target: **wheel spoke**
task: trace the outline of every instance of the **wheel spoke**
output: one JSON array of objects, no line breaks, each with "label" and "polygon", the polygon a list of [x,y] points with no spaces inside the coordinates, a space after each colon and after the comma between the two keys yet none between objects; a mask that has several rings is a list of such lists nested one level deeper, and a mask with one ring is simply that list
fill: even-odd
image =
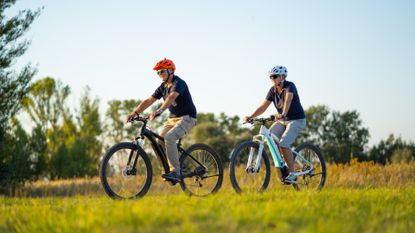
[{"label": "wheel spoke", "polygon": [[[301,190],[302,189],[319,190],[324,186],[326,172],[325,167],[325,163],[323,158],[319,150],[314,146],[309,144],[299,145],[299,149],[297,149],[297,153],[301,156],[296,156],[295,160],[295,164],[294,168],[295,172],[300,172],[309,170],[311,165],[313,169],[315,170],[311,173],[304,175],[298,177],[298,185],[295,187]],[[303,161],[301,157],[302,157],[309,162]]]},{"label": "wheel spoke", "polygon": [[258,144],[253,142],[246,142],[237,146],[234,151],[231,158],[230,167],[230,176],[232,185],[234,189],[238,192],[246,192],[251,193],[265,190],[268,184],[270,177],[270,166],[269,161],[264,151],[261,157],[259,170],[256,172],[252,172],[256,161],[256,155],[252,158],[251,164],[248,164],[249,160],[250,151],[253,150],[254,154],[257,155],[258,148]]},{"label": "wheel spoke", "polygon": [[[220,188],[223,177],[219,174],[223,174],[223,169],[217,155],[213,154],[213,150],[207,146],[202,144],[198,144],[190,148],[187,153],[192,157],[185,155],[182,160],[182,165],[184,174],[184,178],[181,184],[182,189],[187,193],[191,195],[200,196],[204,196],[208,195],[213,192],[215,192]],[[197,160],[197,162],[193,160]]]},{"label": "wheel spoke", "polygon": [[[145,195],[151,183],[151,165],[145,154],[137,155],[137,149],[133,150],[135,146],[134,144],[124,143],[120,143],[111,148],[108,153],[104,156],[103,165],[100,172],[101,180],[105,190],[110,197],[117,198],[136,198]],[[128,164],[130,153],[133,152],[129,166]],[[137,162],[135,167],[133,167],[134,162],[137,158]]]}]

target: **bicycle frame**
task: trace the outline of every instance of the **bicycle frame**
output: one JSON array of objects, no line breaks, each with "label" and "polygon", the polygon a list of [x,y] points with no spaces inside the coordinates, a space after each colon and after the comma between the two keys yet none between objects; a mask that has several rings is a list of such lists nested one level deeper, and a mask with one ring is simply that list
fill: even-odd
[{"label": "bicycle frame", "polygon": [[[278,142],[279,140],[266,126],[262,124],[260,128],[259,134],[253,137],[253,141],[259,143],[259,147],[258,152],[256,156],[254,154],[255,150],[254,148],[250,148],[246,170],[248,171],[249,167],[250,169],[253,161],[254,161],[255,166],[251,172],[259,172],[260,163],[262,155],[264,148],[264,144],[266,143],[271,153],[274,164],[276,168],[282,169],[284,165],[286,165],[281,155]],[[297,176],[303,175],[305,174],[309,174],[315,169],[310,161],[306,160],[305,158],[295,151],[291,150],[293,154],[294,158],[297,157],[310,166],[310,169],[300,172],[294,172],[293,174]]]},{"label": "bicycle frame", "polygon": [[[156,141],[158,139],[163,142],[164,142],[164,138],[161,136],[155,133],[149,128],[147,126],[147,122],[142,120],[143,124],[140,131],[140,136],[136,137],[135,140],[137,147],[142,147],[145,138],[146,138],[150,141],[152,148],[156,154],[159,160],[163,167],[165,173],[171,172],[170,171],[170,167],[168,163],[167,156],[164,150],[160,144]],[[186,152],[180,145],[181,145],[181,139],[180,139],[177,145],[178,149],[178,151],[180,155],[185,154],[188,156],[198,164],[203,167],[206,168],[200,162],[191,155]],[[136,166],[138,159],[139,156],[135,156],[135,159],[132,168],[134,169]],[[127,164],[130,164],[132,156],[133,156],[133,151],[131,151]],[[187,174],[186,177],[190,177],[194,175],[195,174]]]}]

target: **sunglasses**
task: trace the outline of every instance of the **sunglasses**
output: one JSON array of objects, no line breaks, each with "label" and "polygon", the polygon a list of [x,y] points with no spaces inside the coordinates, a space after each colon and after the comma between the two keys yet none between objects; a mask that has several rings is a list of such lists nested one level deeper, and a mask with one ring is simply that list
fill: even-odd
[{"label": "sunglasses", "polygon": [[165,73],[167,71],[164,69],[157,71],[158,76],[159,75]]},{"label": "sunglasses", "polygon": [[283,75],[274,75],[270,76],[270,80],[271,78],[273,80],[278,78],[282,76]]}]

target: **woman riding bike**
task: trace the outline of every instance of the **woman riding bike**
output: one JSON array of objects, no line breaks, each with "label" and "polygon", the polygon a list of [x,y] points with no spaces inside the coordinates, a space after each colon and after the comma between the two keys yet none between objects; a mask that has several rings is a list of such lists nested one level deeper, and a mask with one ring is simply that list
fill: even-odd
[{"label": "woman riding bike", "polygon": [[275,123],[270,128],[271,132],[280,139],[280,143],[281,151],[288,166],[290,174],[284,178],[282,174],[279,174],[281,181],[288,184],[295,183],[296,176],[291,173],[294,171],[294,161],[291,149],[291,145],[299,134],[306,126],[306,121],[304,111],[294,82],[286,81],[287,73],[287,68],[283,66],[274,66],[269,72],[269,77],[273,85],[269,90],[265,100],[262,103],[251,115],[244,117],[244,121],[249,121],[265,112],[272,101],[278,112]]}]

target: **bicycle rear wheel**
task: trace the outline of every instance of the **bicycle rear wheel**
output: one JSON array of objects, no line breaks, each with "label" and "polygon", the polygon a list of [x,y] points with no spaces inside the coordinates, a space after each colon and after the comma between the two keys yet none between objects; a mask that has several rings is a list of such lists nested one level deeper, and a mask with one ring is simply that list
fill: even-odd
[{"label": "bicycle rear wheel", "polygon": [[309,170],[313,167],[314,168],[311,172],[297,177],[297,184],[293,185],[295,189],[300,190],[316,190],[320,191],[323,187],[325,183],[326,175],[326,167],[324,159],[321,152],[318,147],[312,144],[305,143],[298,146],[295,150],[300,156],[296,156],[294,153],[294,172],[301,172]]},{"label": "bicycle rear wheel", "polygon": [[183,191],[189,195],[194,196],[206,196],[219,190],[222,184],[223,178],[223,166],[221,161],[215,150],[209,146],[204,144],[194,144],[187,149],[186,152],[181,155],[180,159],[183,181],[179,183]]},{"label": "bicycle rear wheel", "polygon": [[[231,157],[230,166],[230,178],[232,186],[237,193],[247,192],[249,193],[258,192],[262,192],[268,187],[270,180],[271,173],[270,164],[268,157],[264,149],[261,155],[258,155],[259,143],[251,141],[247,141],[238,145],[234,150]],[[255,163],[257,156],[261,156],[260,161],[260,165],[258,171],[254,171]],[[252,158],[251,164],[248,164],[248,159],[251,152]]]},{"label": "bicycle rear wheel", "polygon": [[[100,171],[101,182],[105,191],[111,198],[118,199],[129,199],[142,197],[146,194],[150,187],[152,179],[152,169],[150,161],[143,149],[132,143],[124,142],[115,145],[109,149],[103,159]],[[135,167],[134,165],[134,161],[137,160]]]}]

